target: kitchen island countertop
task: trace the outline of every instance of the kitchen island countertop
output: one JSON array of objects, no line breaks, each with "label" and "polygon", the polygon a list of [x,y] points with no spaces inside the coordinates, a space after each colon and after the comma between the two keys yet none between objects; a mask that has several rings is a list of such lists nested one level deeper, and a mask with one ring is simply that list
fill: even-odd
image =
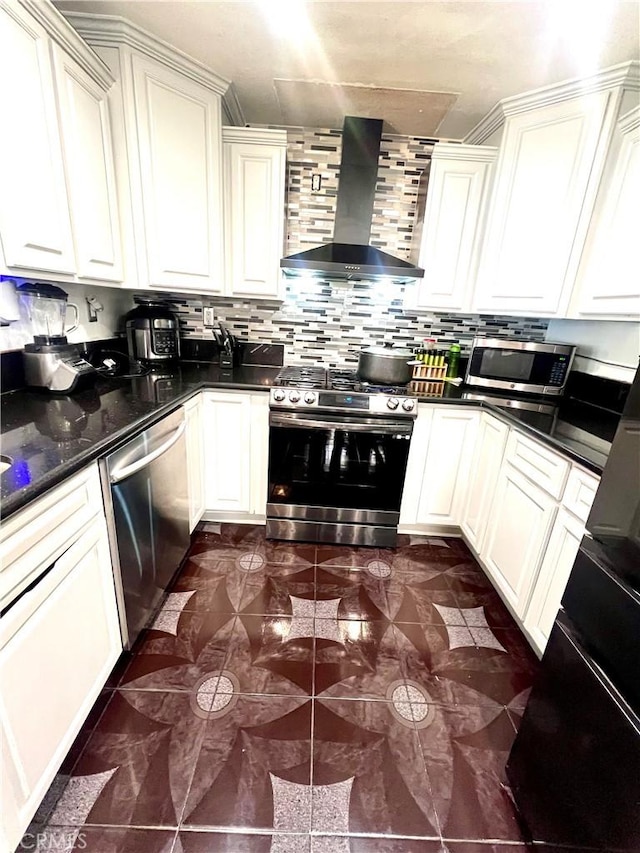
[{"label": "kitchen island countertop", "polygon": [[[6,518],[86,465],[102,456],[136,432],[152,424],[202,389],[266,391],[272,386],[280,367],[242,366],[226,371],[210,363],[186,362],[170,372],[154,373],[133,378],[99,379],[94,388],[70,396],[50,395],[28,390],[9,392],[0,396],[2,453],[12,459],[12,465],[0,475],[0,502],[2,518]],[[601,473],[618,419],[605,413],[594,419],[592,412],[582,412],[573,404],[561,404],[554,417],[467,398],[464,386],[449,385],[442,397],[414,395],[419,401],[481,407],[518,426],[596,473]]]}]

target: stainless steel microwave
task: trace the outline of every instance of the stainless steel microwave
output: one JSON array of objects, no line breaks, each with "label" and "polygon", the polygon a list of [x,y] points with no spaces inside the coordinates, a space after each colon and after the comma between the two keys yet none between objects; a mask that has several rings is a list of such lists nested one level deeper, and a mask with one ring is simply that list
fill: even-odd
[{"label": "stainless steel microwave", "polygon": [[575,346],[545,342],[476,337],[473,341],[464,383],[474,386],[515,391],[521,393],[559,396],[563,394],[575,352]]}]

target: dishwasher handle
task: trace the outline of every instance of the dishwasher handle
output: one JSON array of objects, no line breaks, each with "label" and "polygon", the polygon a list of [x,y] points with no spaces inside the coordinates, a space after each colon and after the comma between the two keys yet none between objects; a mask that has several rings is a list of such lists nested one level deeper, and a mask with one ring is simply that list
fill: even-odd
[{"label": "dishwasher handle", "polygon": [[167,451],[180,439],[186,428],[186,422],[182,422],[179,426],[167,441],[155,450],[141,459],[120,468],[116,467],[110,474],[110,484],[116,484],[138,472],[153,462]]}]

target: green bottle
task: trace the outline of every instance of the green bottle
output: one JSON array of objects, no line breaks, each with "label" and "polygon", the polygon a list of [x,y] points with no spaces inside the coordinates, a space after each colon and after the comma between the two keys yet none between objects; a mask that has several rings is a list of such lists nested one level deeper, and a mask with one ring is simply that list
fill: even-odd
[{"label": "green bottle", "polygon": [[460,354],[460,344],[455,343],[450,346],[448,356],[447,378],[458,378]]}]

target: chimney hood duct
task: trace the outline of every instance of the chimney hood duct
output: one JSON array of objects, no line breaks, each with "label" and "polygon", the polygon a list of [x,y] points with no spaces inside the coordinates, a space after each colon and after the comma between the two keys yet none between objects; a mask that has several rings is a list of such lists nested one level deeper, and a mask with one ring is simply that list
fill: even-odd
[{"label": "chimney hood duct", "polygon": [[387,278],[400,283],[424,277],[424,270],[369,245],[383,121],[379,119],[371,119],[346,116],[343,125],[342,150],[334,231],[334,241],[282,259],[279,264],[287,276],[310,275],[321,278],[360,279]]}]

